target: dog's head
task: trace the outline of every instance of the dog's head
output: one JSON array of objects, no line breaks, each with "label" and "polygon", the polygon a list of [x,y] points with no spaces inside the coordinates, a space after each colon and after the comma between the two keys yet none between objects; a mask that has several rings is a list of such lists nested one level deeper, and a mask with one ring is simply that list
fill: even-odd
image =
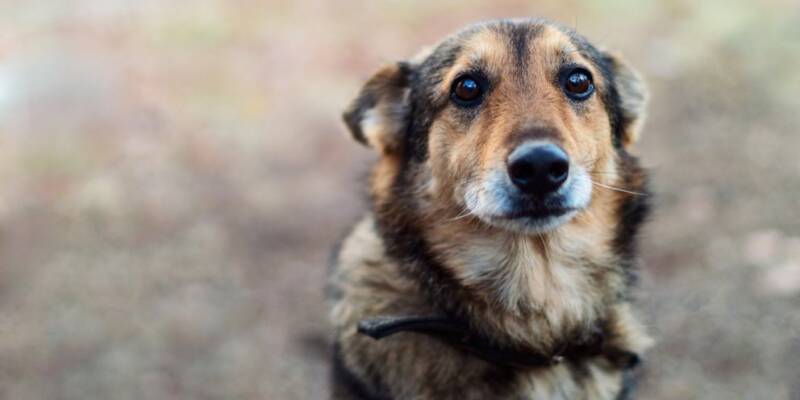
[{"label": "dog's head", "polygon": [[417,175],[426,177],[425,188],[436,202],[475,217],[486,224],[508,230],[527,233],[548,231],[566,223],[589,206],[595,192],[620,185],[620,160],[637,137],[645,100],[643,88],[637,74],[616,56],[599,50],[569,29],[541,20],[491,22],[473,26],[446,39],[433,49],[412,59],[382,68],[368,81],[343,117],[356,140],[378,150],[384,159],[397,160],[397,165],[418,170]]}]

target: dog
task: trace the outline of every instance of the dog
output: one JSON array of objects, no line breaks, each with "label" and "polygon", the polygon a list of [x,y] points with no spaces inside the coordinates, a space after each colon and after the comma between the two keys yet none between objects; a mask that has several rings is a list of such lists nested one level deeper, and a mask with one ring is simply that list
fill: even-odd
[{"label": "dog", "polygon": [[636,277],[637,235],[649,211],[646,173],[631,151],[643,120],[646,94],[640,77],[619,56],[599,49],[570,29],[541,19],[491,21],[470,26],[409,60],[382,67],[365,84],[343,117],[354,139],[380,154],[369,178],[370,209],[335,251],[329,286],[330,316],[335,330],[332,399],[629,399],[641,354],[653,343],[632,309],[631,289]]}]

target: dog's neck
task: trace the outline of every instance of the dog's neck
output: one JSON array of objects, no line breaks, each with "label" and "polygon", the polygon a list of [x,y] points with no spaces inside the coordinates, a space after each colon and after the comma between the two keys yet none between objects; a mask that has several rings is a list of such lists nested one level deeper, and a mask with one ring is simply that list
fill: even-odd
[{"label": "dog's neck", "polygon": [[[493,331],[508,332],[511,340],[527,342],[533,338],[542,347],[557,346],[567,339],[589,333],[604,318],[614,298],[609,298],[609,293],[617,293],[624,285],[624,273],[613,265],[614,260],[608,259],[609,249],[598,248],[609,242],[612,234],[592,223],[568,226],[547,235],[520,235],[500,231],[491,233],[488,229],[473,230],[465,223],[458,224],[436,223],[425,229],[428,243],[435,243],[435,254],[444,254],[445,266],[464,287],[469,287],[476,296],[475,300],[485,302],[485,307],[473,307],[477,314],[473,318],[490,323]],[[586,240],[586,235],[592,235],[594,240]]]}]

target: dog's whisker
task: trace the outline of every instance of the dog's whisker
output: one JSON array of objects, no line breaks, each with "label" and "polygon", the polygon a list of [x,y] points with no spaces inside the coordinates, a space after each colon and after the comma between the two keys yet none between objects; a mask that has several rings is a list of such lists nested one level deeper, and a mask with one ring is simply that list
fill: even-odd
[{"label": "dog's whisker", "polygon": [[590,174],[617,174],[617,172],[613,171],[608,171],[592,170],[594,171],[589,171]]},{"label": "dog's whisker", "polygon": [[594,214],[592,209],[587,207],[580,212],[592,219],[596,218],[595,217],[595,214]]},{"label": "dog's whisker", "polygon": [[649,194],[629,190],[603,184],[593,181],[591,181],[592,184],[597,186],[603,188],[614,191],[631,194],[634,195],[642,196],[646,196]]},{"label": "dog's whisker", "polygon": [[471,210],[470,210],[467,208],[461,213],[455,217],[451,219],[448,220],[448,222],[450,222],[458,220],[474,215]]}]

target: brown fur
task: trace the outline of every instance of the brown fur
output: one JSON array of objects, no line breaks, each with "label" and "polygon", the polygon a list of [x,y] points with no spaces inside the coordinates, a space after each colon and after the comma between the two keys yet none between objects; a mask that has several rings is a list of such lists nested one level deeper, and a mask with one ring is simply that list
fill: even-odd
[{"label": "brown fur", "polygon": [[[477,399],[500,398],[527,399],[614,399],[622,390],[622,369],[604,356],[544,368],[510,369],[483,361],[428,336],[406,332],[377,342],[355,332],[359,320],[378,315],[453,315],[468,321],[471,327],[497,343],[551,354],[569,343],[585,339],[601,325],[607,338],[605,346],[641,354],[651,342],[631,311],[628,298],[636,226],[641,222],[634,192],[645,191],[643,172],[628,151],[638,133],[644,98],[637,76],[617,58],[601,53],[564,28],[540,21],[506,21],[469,28],[412,62],[384,67],[367,84],[344,118],[357,139],[382,153],[371,177],[370,188],[374,211],[363,218],[343,243],[330,283],[335,293],[330,314],[337,331],[338,362],[357,388],[344,389],[341,379],[336,384],[336,398],[357,398],[356,391],[370,398],[415,399]],[[591,203],[571,220],[550,231],[532,234],[495,226],[470,213],[464,201],[472,187],[505,165],[506,156],[522,141],[540,139],[556,142],[592,178]],[[446,105],[450,84],[459,74],[478,66],[494,84],[477,113],[470,115]],[[575,107],[553,83],[555,70],[567,62],[583,65],[593,74],[597,95]]]}]

